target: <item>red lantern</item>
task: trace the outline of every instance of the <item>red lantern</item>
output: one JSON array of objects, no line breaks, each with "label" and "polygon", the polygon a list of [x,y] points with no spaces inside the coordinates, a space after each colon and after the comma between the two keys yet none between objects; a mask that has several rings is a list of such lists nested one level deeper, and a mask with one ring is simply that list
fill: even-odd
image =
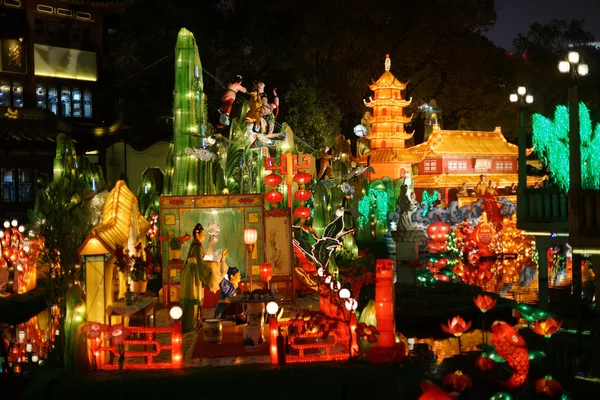
[{"label": "red lantern", "polygon": [[274,173],[267,175],[265,178],[265,183],[270,186],[277,186],[282,183],[282,178],[280,175]]},{"label": "red lantern", "polygon": [[270,203],[277,203],[282,201],[283,199],[283,195],[281,192],[275,191],[269,191],[265,196],[266,201]]},{"label": "red lantern", "polygon": [[305,219],[311,216],[311,210],[307,207],[299,207],[294,210],[294,214],[297,218],[301,219]]},{"label": "red lantern", "polygon": [[267,282],[272,278],[273,269],[273,265],[270,263],[264,263],[259,265],[260,270],[259,271],[259,275],[262,281]]},{"label": "red lantern", "polygon": [[300,172],[294,176],[294,181],[299,184],[301,185],[305,185],[306,184],[312,180],[312,176],[309,174],[305,172]]},{"label": "red lantern", "polygon": [[301,189],[303,190],[299,190],[294,193],[294,198],[299,201],[306,201],[310,199],[312,195],[311,191],[305,190]]},{"label": "red lantern", "polygon": [[440,242],[445,242],[448,234],[450,230],[450,226],[447,224],[440,221],[437,221],[432,223],[427,227],[426,231],[428,235],[432,240]]}]

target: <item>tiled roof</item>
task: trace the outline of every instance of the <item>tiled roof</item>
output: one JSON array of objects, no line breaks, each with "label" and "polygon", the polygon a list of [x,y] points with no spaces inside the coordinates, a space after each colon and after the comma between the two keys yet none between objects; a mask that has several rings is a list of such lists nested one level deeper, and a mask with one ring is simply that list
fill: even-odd
[{"label": "tiled roof", "polygon": [[43,112],[15,109],[0,107],[0,143],[6,145],[10,144],[36,145],[54,143],[59,132],[55,124],[51,123]]},{"label": "tiled roof", "polygon": [[408,149],[394,148],[380,148],[369,151],[361,156],[360,162],[366,163],[369,157],[371,163],[397,162],[412,163],[417,163],[422,161],[423,157],[421,157],[417,154],[411,153]]},{"label": "tiled roof", "polygon": [[[458,187],[465,183],[469,186],[475,186],[480,180],[481,173],[475,174],[443,174],[421,175],[417,175],[413,177],[413,180],[415,187],[423,188],[450,187]],[[494,183],[498,183],[502,186],[509,186],[514,183],[518,183],[518,174],[494,174],[486,173],[486,182],[490,180]],[[541,183],[545,177],[537,177],[527,176],[527,186],[533,186],[536,182]]]},{"label": "tiled roof", "polygon": [[434,130],[428,141],[410,148],[411,152],[424,155],[426,157],[455,156],[518,156],[518,146],[507,142],[500,129],[491,132],[471,131]]},{"label": "tiled roof", "polygon": [[375,82],[369,85],[370,89],[374,90],[378,88],[397,88],[403,91],[406,87],[407,83],[403,83],[398,80],[390,71],[385,71],[379,79]]}]

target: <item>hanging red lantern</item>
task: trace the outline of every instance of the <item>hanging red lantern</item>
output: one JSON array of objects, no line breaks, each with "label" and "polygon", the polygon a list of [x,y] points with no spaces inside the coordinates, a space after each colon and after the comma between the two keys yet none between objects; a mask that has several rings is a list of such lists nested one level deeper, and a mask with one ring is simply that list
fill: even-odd
[{"label": "hanging red lantern", "polygon": [[282,201],[283,199],[283,195],[281,192],[277,191],[271,191],[267,193],[266,192],[265,198],[267,202],[272,203],[278,203]]},{"label": "hanging red lantern", "polygon": [[302,219],[306,219],[311,216],[311,210],[307,207],[299,207],[294,210],[294,214],[297,218]]},{"label": "hanging red lantern", "polygon": [[301,185],[305,185],[306,184],[312,180],[312,175],[309,174],[305,172],[300,172],[294,176],[294,181],[299,184]]},{"label": "hanging red lantern", "polygon": [[306,201],[310,199],[312,195],[311,191],[306,190],[302,189],[303,190],[297,190],[294,194],[294,198],[299,201]]},{"label": "hanging red lantern", "polygon": [[428,235],[432,240],[440,242],[445,242],[448,234],[450,230],[450,226],[447,224],[440,221],[437,221],[432,223],[427,227],[426,231]]},{"label": "hanging red lantern", "polygon": [[282,183],[282,179],[281,175],[280,175],[273,173],[268,175],[265,178],[265,183],[270,186],[277,186]]}]

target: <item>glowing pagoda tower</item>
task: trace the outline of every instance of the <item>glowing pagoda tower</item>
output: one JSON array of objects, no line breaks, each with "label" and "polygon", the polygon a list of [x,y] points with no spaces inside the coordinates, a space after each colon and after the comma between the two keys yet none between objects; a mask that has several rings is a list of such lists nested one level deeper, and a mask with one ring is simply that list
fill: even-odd
[{"label": "glowing pagoda tower", "polygon": [[376,81],[369,85],[370,89],[374,92],[374,96],[369,98],[368,102],[364,100],[366,106],[373,109],[372,118],[365,122],[371,125],[371,133],[366,137],[370,142],[370,151],[361,156],[361,162],[372,166],[375,171],[370,177],[371,180],[379,179],[387,176],[393,179],[404,178],[404,171],[411,171],[411,165],[420,161],[417,157],[406,150],[405,141],[412,138],[413,134],[405,132],[404,125],[413,119],[404,115],[403,109],[411,104],[412,98],[408,100],[402,99],[402,90],[406,90],[406,83],[402,83],[390,72],[391,62],[389,55],[386,55],[385,66],[385,73]]}]

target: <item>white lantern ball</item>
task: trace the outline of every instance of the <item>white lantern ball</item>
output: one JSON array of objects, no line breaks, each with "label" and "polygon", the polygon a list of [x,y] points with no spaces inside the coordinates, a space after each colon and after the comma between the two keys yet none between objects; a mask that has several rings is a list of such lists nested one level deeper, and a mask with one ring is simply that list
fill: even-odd
[{"label": "white lantern ball", "polygon": [[172,319],[177,320],[179,320],[181,317],[183,313],[182,309],[180,307],[176,306],[175,306],[170,309],[170,313],[169,313]]},{"label": "white lantern ball", "polygon": [[274,315],[278,312],[279,308],[279,306],[276,302],[272,301],[268,303],[267,302],[266,309],[267,313],[273,315]]},{"label": "white lantern ball", "polygon": [[15,219],[13,220],[12,220],[11,224],[13,227],[17,227],[18,223],[19,222]]},{"label": "white lantern ball", "polygon": [[342,288],[339,293],[339,297],[342,299],[347,299],[351,297],[351,291],[346,288]]}]

